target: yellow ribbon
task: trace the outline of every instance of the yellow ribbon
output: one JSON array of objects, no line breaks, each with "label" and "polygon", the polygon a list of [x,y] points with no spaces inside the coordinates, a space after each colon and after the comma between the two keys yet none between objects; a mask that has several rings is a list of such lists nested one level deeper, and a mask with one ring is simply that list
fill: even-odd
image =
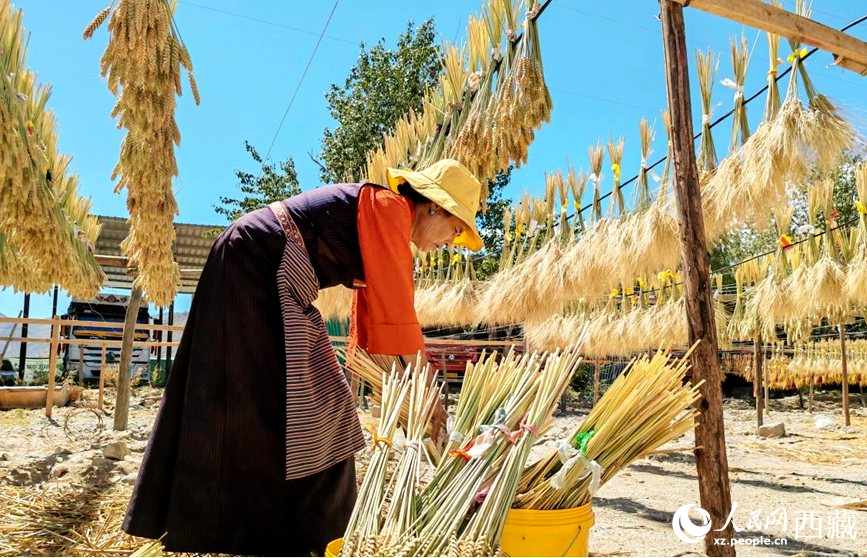
[{"label": "yellow ribbon", "polygon": [[617,297],[620,293],[619,289],[612,289],[609,296],[611,300]]},{"label": "yellow ribbon", "polygon": [[621,171],[620,166],[618,163],[614,163],[611,165],[611,169],[614,174],[616,179],[620,179]]},{"label": "yellow ribbon", "polygon": [[867,204],[865,204],[860,201],[856,200],[855,202],[855,206],[858,212],[858,213],[863,215],[867,214]]},{"label": "yellow ribbon", "polygon": [[385,444],[388,448],[392,448],[392,441],[388,438],[383,437],[379,437],[375,427],[371,425],[368,425],[367,429],[371,433],[373,440],[371,444],[370,451],[374,451],[379,443]]},{"label": "yellow ribbon", "polygon": [[645,290],[647,289],[647,285],[643,278],[639,277],[638,276],[637,281],[638,285],[641,290]]},{"label": "yellow ribbon", "polygon": [[802,48],[794,51],[786,58],[789,63],[794,63],[796,59],[803,59],[807,55],[808,51],[806,48]]},{"label": "yellow ribbon", "polygon": [[657,276],[659,281],[663,282],[674,278],[674,274],[670,269],[659,273]]},{"label": "yellow ribbon", "polygon": [[527,226],[523,223],[518,226],[517,231],[516,231],[518,236],[525,233],[527,229]]},{"label": "yellow ribbon", "polygon": [[459,253],[457,253],[453,255],[451,259],[451,263],[460,263],[461,259],[461,257]]},{"label": "yellow ribbon", "polygon": [[793,244],[793,240],[791,236],[787,235],[781,235],[778,240],[778,244],[785,249],[791,248]]},{"label": "yellow ribbon", "polygon": [[576,210],[580,210],[580,206],[581,208],[579,201],[575,200],[573,203]]}]

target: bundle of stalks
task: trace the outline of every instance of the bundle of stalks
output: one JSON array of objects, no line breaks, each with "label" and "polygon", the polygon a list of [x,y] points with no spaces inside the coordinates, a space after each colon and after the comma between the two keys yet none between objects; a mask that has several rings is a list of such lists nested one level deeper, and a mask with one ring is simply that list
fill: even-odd
[{"label": "bundle of stalks", "polygon": [[[120,246],[131,266],[139,270],[133,286],[142,288],[147,299],[158,305],[165,305],[174,299],[179,281],[179,270],[171,252],[175,237],[173,221],[177,208],[172,189],[172,179],[178,172],[174,149],[180,142],[180,133],[174,118],[175,95],[181,95],[181,68],[186,69],[195,103],[199,102],[198,88],[192,74],[191,58],[173,22],[173,5],[166,0],[120,0],[110,16],[108,28],[111,37],[101,60],[102,75],[107,79],[109,89],[119,99],[112,113],[127,133],[121,145],[121,153],[111,179],[118,179],[114,191],[128,190],[127,204],[130,214],[130,233]],[[90,37],[105,15],[101,12],[85,32],[85,38]]]},{"label": "bundle of stalks", "polygon": [[479,509],[475,512],[461,535],[449,548],[449,554],[456,556],[491,556],[497,553],[508,511],[511,507],[527,460],[533,447],[542,432],[548,428],[559,398],[581,361],[576,351],[561,354],[555,353],[546,358],[545,366],[538,379],[538,390],[527,414],[522,420],[511,441],[514,445],[491,483],[485,487],[486,493]]},{"label": "bundle of stalks", "polygon": [[744,86],[749,58],[749,51],[746,36],[742,33],[740,37],[740,41],[730,40],[730,48],[734,80],[723,80],[724,84],[735,89],[734,100],[734,107],[732,133],[729,149],[730,153],[735,153],[739,147],[745,143],[750,135],[750,130],[744,98]]},{"label": "bundle of stalks", "polygon": [[318,308],[324,320],[340,319],[341,320],[349,318],[351,311],[353,294],[351,290],[341,286],[338,286],[320,290],[318,297],[313,304]]},{"label": "bundle of stalks", "polygon": [[646,119],[642,118],[639,125],[641,154],[640,166],[637,180],[635,206],[637,211],[642,211],[648,209],[651,204],[651,198],[648,175],[647,161],[651,154],[652,143],[655,135],[653,128]]},{"label": "bundle of stalks", "polygon": [[602,219],[601,190],[603,155],[603,148],[600,141],[596,146],[589,147],[589,156],[591,171],[590,179],[593,183],[594,189],[593,193],[592,212],[592,217],[594,222],[598,222]]},{"label": "bundle of stalks", "polygon": [[90,202],[77,194],[78,177],[67,173],[71,158],[58,152],[57,127],[53,112],[47,108],[51,92],[50,85],[37,83],[35,73],[26,68],[26,51],[22,10],[14,10],[9,0],[1,0],[0,5],[0,73],[4,76],[0,83],[0,232],[0,286],[11,286],[14,290],[39,293],[48,291],[55,283],[76,296],[92,299],[104,279],[102,271],[96,263],[90,250],[100,232],[96,218],[89,216]]},{"label": "bundle of stalks", "polygon": [[[507,376],[515,378],[516,383],[507,391],[499,407],[492,409],[488,399],[474,400],[464,411],[487,422],[476,422],[463,444],[438,466],[432,481],[422,492],[418,518],[409,535],[396,549],[398,555],[490,555],[497,550],[504,517],[504,508],[512,500],[517,478],[515,474],[523,466],[529,446],[547,425],[557,400],[566,386],[578,363],[577,352],[573,349],[545,356],[525,355],[518,359],[506,359],[499,369]],[[502,386],[493,385],[487,390],[502,393]],[[486,416],[473,410],[484,406]],[[474,504],[480,501],[482,505],[473,511]]]},{"label": "bundle of stalks", "polygon": [[[765,33],[768,41],[769,65],[769,69],[767,75],[767,85],[768,89],[766,97],[764,120],[769,121],[775,118],[781,106],[781,99],[778,84],[776,77],[778,72],[777,68],[780,62],[779,55],[779,47],[780,39],[779,35],[772,33]],[[770,4],[778,8],[781,5],[779,0],[771,0]]]},{"label": "bundle of stalks", "polygon": [[859,216],[854,254],[848,267],[845,288],[846,295],[849,301],[854,305],[862,308],[867,307],[867,163],[863,162],[855,170],[856,187],[858,195],[856,206]]},{"label": "bundle of stalks", "polygon": [[[809,274],[809,282],[811,287],[808,291],[806,309],[815,316],[839,314],[845,311],[847,306],[845,297],[841,296],[843,292],[846,278],[843,266],[840,262],[840,258],[834,246],[832,232],[827,230],[821,238],[822,250],[821,255],[815,265],[811,266]],[[828,224],[829,229],[835,225],[832,219]]]},{"label": "bundle of stalks", "polygon": [[632,361],[625,372],[616,379],[574,434],[561,442],[556,450],[524,471],[512,507],[545,510],[574,508],[590,503],[597,489],[633,462],[655,451],[664,444],[674,440],[696,427],[698,412],[693,405],[700,399],[699,384],[684,383],[684,376],[688,367],[687,358],[673,359],[660,350],[651,359],[646,356]]},{"label": "bundle of stalks", "polygon": [[[807,96],[810,110],[807,134],[807,139],[813,151],[817,168],[821,171],[829,171],[837,167],[845,154],[852,146],[857,136],[854,126],[841,115],[835,105],[824,95],[817,93],[804,65],[800,60],[806,53],[799,42],[789,40],[794,55],[799,61],[795,63],[795,69],[800,73]],[[811,14],[810,4],[804,0],[796,0],[796,13],[805,17],[809,18]]]},{"label": "bundle of stalks", "polygon": [[794,209],[787,206],[775,212],[775,223],[779,236],[778,247],[768,274],[757,286],[752,297],[748,302],[746,311],[750,319],[755,318],[759,320],[763,338],[776,338],[776,324],[781,323],[793,317],[789,299],[783,285],[791,273],[791,267],[787,257],[787,250],[791,243],[791,239],[788,234]]},{"label": "bundle of stalks", "polygon": [[410,367],[399,373],[394,366],[389,374],[383,373],[382,380],[381,418],[377,427],[372,431],[373,439],[371,448],[372,454],[367,471],[359,491],[357,500],[346,529],[341,555],[346,556],[375,556],[382,541],[380,535],[382,528],[381,516],[386,502],[387,488],[386,482],[387,464],[392,452],[392,440],[397,429],[401,409],[411,385]]},{"label": "bundle of stalks", "polygon": [[609,140],[607,148],[611,162],[611,167],[614,183],[611,194],[611,201],[609,207],[609,218],[622,216],[625,212],[625,201],[620,187],[621,179],[621,167],[624,145],[624,140],[622,137],[616,142]]},{"label": "bundle of stalks", "polygon": [[702,109],[702,134],[697,162],[700,173],[710,173],[716,169],[718,160],[710,126],[711,112],[711,100],[713,85],[715,81],[719,63],[719,55],[711,51],[705,52],[697,49],[696,56],[696,63]]},{"label": "bundle of stalks", "polygon": [[417,488],[419,482],[423,448],[422,444],[426,429],[440,395],[440,389],[428,381],[428,369],[416,367],[409,376],[409,390],[406,402],[408,413],[403,426],[406,438],[405,449],[400,456],[395,470],[388,484],[387,497],[388,505],[383,515],[379,538],[374,540],[377,547],[370,549],[373,555],[381,555],[385,549],[392,547],[407,535],[416,518]]},{"label": "bundle of stalks", "polygon": [[572,193],[575,216],[575,227],[574,232],[575,236],[586,233],[586,229],[582,211],[583,196],[589,177],[585,172],[576,173],[574,169],[569,167],[567,175],[567,182]]}]

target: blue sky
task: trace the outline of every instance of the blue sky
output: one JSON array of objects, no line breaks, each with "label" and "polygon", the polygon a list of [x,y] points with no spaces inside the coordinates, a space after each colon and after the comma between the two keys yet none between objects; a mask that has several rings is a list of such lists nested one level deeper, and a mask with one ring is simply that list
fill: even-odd
[{"label": "blue sky", "polygon": [[[212,208],[219,196],[236,192],[234,169],[257,170],[242,146],[246,138],[265,154],[334,3],[297,1],[179,0],[176,21],[192,56],[203,103],[196,108],[188,91],[178,102],[177,118],[183,142],[176,152],[180,171],[175,183],[181,222],[223,224]],[[524,192],[541,192],[545,172],[572,166],[587,168],[587,147],[602,138],[625,136],[624,179],[633,175],[638,167],[638,122],[643,116],[661,127],[659,112],[666,104],[662,48],[656,0],[554,0],[539,21],[546,74],[554,104],[552,121],[540,131],[529,153],[529,163],[514,173],[507,195],[515,199]],[[88,42],[81,39],[82,30],[108,0],[51,1],[47,0],[17,0],[30,35],[28,66],[54,88],[49,106],[58,114],[60,150],[73,155],[72,170],[80,175],[82,193],[91,197],[95,214],[125,216],[125,193],[114,194],[110,177],[123,135],[109,115],[114,101],[99,73],[99,60],[108,38],[104,27]],[[332,125],[324,95],[330,83],[342,83],[357,58],[359,42],[373,43],[383,36],[390,46],[409,20],[419,23],[432,16],[443,39],[462,38],[468,15],[479,8],[480,1],[340,0],[330,25],[272,150],[272,160],[294,157],[303,189],[319,186],[317,168],[307,155],[318,152],[323,129]],[[754,52],[747,78],[747,95],[764,85],[768,61],[766,40],[756,31],[689,9],[685,14],[691,49],[710,47],[722,56],[713,97],[718,115],[730,109],[733,92],[718,83],[732,73],[728,51],[729,39],[744,31]],[[862,132],[867,132],[867,78],[832,67],[829,53],[818,53],[807,63],[817,88],[846,108]],[[864,14],[864,3],[853,0],[814,0],[814,19],[837,28]],[[21,308],[23,295],[1,291],[0,312],[14,316]],[[48,295],[32,298],[31,316],[48,316],[52,306]],[[730,127],[722,124],[714,134],[720,152],[728,143]],[[763,97],[748,109],[753,123],[761,117]],[[660,128],[653,153],[664,155],[663,135]],[[849,32],[867,41],[866,22]],[[178,299],[179,311],[188,306],[189,296]],[[779,53],[784,60],[790,49],[783,45]],[[692,105],[698,111],[697,88]],[[61,294],[61,312],[68,300]],[[794,0],[785,0],[791,10]]]}]

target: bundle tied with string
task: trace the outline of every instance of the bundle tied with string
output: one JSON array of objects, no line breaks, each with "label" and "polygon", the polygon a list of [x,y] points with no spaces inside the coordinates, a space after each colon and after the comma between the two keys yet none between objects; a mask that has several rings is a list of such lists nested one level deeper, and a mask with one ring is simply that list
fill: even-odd
[{"label": "bundle tied with string", "polygon": [[697,49],[696,56],[696,65],[700,92],[702,111],[702,132],[699,153],[697,160],[699,172],[703,174],[710,173],[717,168],[717,155],[710,125],[712,106],[712,90],[718,70],[719,56],[712,51],[705,52]]},{"label": "bundle tied with string", "polygon": [[694,406],[699,397],[700,382],[693,386],[683,381],[688,365],[686,358],[676,359],[668,357],[664,351],[659,351],[652,357],[644,356],[631,362],[627,368],[612,384],[576,431],[541,460],[525,469],[519,483],[513,506],[517,508],[547,510],[576,508],[591,502],[596,490],[633,462],[657,450],[661,446],[678,438],[695,427],[698,413]]},{"label": "bundle tied with string", "polygon": [[637,211],[641,212],[649,208],[651,203],[651,197],[649,181],[648,165],[647,161],[651,154],[652,143],[655,135],[653,128],[646,119],[642,118],[639,125],[641,154],[641,158],[639,172],[637,176],[635,206]]},{"label": "bundle tied with string", "polygon": [[[108,28],[110,39],[101,60],[102,75],[107,79],[109,90],[119,98],[112,114],[127,132],[122,142],[119,159],[111,178],[116,181],[115,192],[127,188],[127,205],[130,215],[130,234],[121,244],[122,251],[129,259],[129,265],[139,270],[133,286],[143,289],[148,301],[164,306],[174,299],[180,278],[179,270],[172,253],[175,236],[173,221],[177,208],[172,189],[172,179],[179,173],[173,148],[180,143],[180,133],[174,118],[176,95],[182,95],[181,70],[186,69],[195,103],[199,103],[198,89],[192,75],[193,68],[190,56],[173,22],[173,4],[165,0],[119,0],[109,19]],[[86,31],[85,39],[91,35],[96,26],[91,24]],[[94,22],[105,18],[101,12]]]},{"label": "bundle tied with string", "polygon": [[381,418],[377,427],[371,429],[371,456],[368,468],[358,493],[357,501],[349,520],[343,539],[342,556],[375,556],[382,541],[381,532],[382,527],[381,516],[387,493],[386,477],[388,470],[388,462],[393,449],[392,442],[398,425],[401,409],[410,387],[410,367],[399,373],[394,366],[389,374],[383,373],[382,390]]},{"label": "bundle tied with string", "polygon": [[722,84],[734,90],[734,101],[732,134],[729,149],[730,153],[735,153],[740,146],[747,141],[750,135],[750,130],[744,98],[744,86],[748,64],[749,54],[746,36],[742,33],[739,41],[730,40],[730,50],[734,80],[724,79]]},{"label": "bundle tied with string", "polygon": [[614,183],[612,187],[611,200],[609,207],[609,218],[625,215],[625,203],[623,194],[620,187],[621,179],[621,167],[624,145],[624,141],[622,137],[617,141],[609,140],[607,147],[611,164],[611,169]]}]

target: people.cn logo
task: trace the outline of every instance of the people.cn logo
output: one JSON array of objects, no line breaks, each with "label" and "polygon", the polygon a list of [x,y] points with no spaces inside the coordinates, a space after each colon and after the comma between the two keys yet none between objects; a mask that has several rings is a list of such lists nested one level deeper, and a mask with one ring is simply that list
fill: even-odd
[{"label": "people.cn logo", "polygon": [[[674,532],[679,539],[688,543],[697,543],[701,541],[711,529],[711,519],[709,513],[705,510],[692,504],[687,504],[678,509],[675,513],[672,521],[672,525]],[[689,510],[694,507],[701,517],[702,525],[695,525],[689,517]]]}]

